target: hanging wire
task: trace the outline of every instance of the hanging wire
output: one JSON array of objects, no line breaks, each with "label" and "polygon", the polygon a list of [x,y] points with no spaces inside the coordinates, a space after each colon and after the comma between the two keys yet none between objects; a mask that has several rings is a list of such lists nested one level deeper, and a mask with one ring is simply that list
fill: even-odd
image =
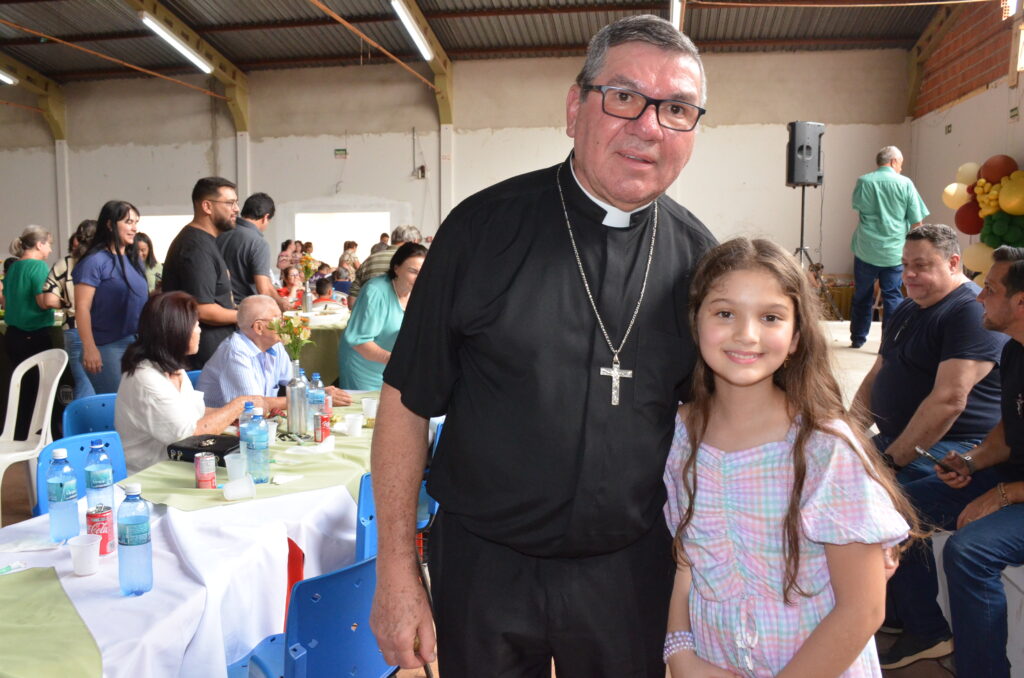
[{"label": "hanging wire", "polygon": [[192,84],[135,65],[127,62],[63,40],[17,24],[4,19],[0,19],[1,24],[21,31],[89,54],[97,57],[143,73],[148,75],[172,82],[203,93],[209,96],[227,101],[228,97]]},{"label": "hanging wire", "polygon": [[0,104],[24,109],[42,114],[47,113],[43,109],[36,107],[26,105],[8,101],[0,100]]}]

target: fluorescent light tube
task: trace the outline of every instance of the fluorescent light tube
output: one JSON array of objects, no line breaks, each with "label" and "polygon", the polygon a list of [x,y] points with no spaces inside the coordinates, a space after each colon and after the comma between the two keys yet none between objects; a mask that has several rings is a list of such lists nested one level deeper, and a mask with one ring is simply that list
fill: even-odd
[{"label": "fluorescent light tube", "polygon": [[433,58],[433,53],[426,39],[415,22],[402,0],[391,0],[391,4],[425,61],[431,61]]},{"label": "fluorescent light tube", "polygon": [[11,85],[17,85],[19,81],[17,78],[3,70],[0,70],[0,83]]},{"label": "fluorescent light tube", "polygon": [[681,12],[681,4],[680,0],[670,0],[670,22],[675,29],[679,29],[679,23]]},{"label": "fluorescent light tube", "polygon": [[154,18],[146,12],[140,12],[139,15],[143,23],[185,57],[204,73],[209,74],[213,72],[213,67],[191,48],[170,32],[160,23]]}]

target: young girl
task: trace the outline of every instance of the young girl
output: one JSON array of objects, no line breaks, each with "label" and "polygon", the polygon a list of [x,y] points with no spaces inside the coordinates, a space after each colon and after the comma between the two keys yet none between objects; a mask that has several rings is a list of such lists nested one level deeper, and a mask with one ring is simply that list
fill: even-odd
[{"label": "young girl", "polygon": [[770,241],[736,238],[708,252],[695,273],[690,303],[691,324],[701,353],[694,371],[692,401],[681,407],[664,477],[668,491],[667,518],[677,533],[677,572],[671,601],[665,653],[673,678],[700,676],[881,676],[872,636],[884,617],[885,576],[883,550],[906,539],[911,511],[890,476],[849,425],[838,384],[832,373],[814,296],[802,270],[789,254]]}]

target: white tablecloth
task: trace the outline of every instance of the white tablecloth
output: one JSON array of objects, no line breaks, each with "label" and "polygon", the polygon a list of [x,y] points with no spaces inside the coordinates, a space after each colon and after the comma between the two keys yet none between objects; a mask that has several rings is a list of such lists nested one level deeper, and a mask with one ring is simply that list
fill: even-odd
[{"label": "white tablecloth", "polygon": [[[239,659],[264,637],[283,630],[287,577],[287,538],[293,539],[306,554],[305,577],[315,576],[352,563],[354,555],[356,503],[342,486],[188,512],[159,505],[153,507],[154,588],[143,596],[127,598],[120,594],[116,553],[102,558],[99,574],[83,577],[73,575],[68,547],[45,551],[10,552],[3,545],[27,539],[48,539],[48,515],[0,529],[0,568],[20,559],[32,567],[55,567],[63,587],[99,646],[103,659],[104,676],[111,678],[224,677],[227,664]],[[81,524],[85,526],[83,500],[80,504]],[[118,488],[118,504],[124,495]]]}]

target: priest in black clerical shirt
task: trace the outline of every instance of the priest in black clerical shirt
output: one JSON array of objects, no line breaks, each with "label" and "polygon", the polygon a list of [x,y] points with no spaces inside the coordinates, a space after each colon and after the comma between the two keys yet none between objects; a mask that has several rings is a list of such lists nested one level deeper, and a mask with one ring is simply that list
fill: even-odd
[{"label": "priest in black clerical shirt", "polygon": [[373,450],[373,476],[380,534],[377,591],[372,623],[386,661],[411,668],[435,656],[431,610],[418,583],[413,536],[417,488],[425,465],[426,418],[448,415],[427,488],[442,506],[431,535],[430,560],[440,666],[445,678],[547,675],[553,658],[559,678],[664,677],[661,655],[675,565],[671,553],[672,535],[662,514],[665,497],[662,475],[674,428],[675,413],[695,357],[686,310],[691,272],[715,239],[691,213],[663,194],[689,160],[704,97],[703,68],[693,44],[667,22],[654,16],[634,16],[607,26],[591,41],[585,65],[567,97],[567,128],[574,150],[559,165],[509,179],[463,201],[444,221],[419,277],[385,379]]}]

